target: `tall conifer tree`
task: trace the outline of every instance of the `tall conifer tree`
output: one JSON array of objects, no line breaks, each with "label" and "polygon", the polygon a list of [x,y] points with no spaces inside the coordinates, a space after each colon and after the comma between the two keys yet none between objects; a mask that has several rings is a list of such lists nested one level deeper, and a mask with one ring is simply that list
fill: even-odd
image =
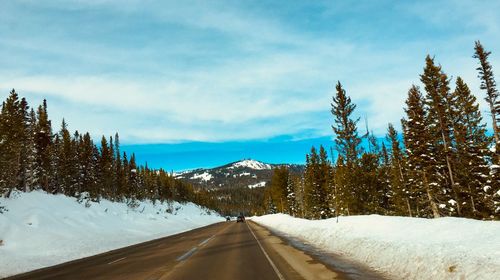
[{"label": "tall conifer tree", "polygon": [[473,57],[479,59],[479,66],[477,69],[479,73],[478,76],[481,80],[481,84],[480,88],[486,91],[486,100],[489,106],[490,112],[492,119],[493,133],[495,141],[496,147],[496,153],[495,160],[497,164],[500,164],[500,129],[499,125],[500,121],[500,98],[499,93],[496,87],[496,83],[494,77],[491,64],[489,63],[488,58],[491,54],[491,52],[485,50],[480,41],[475,41],[475,53]]},{"label": "tall conifer tree", "polygon": [[413,184],[415,189],[414,193],[417,200],[416,210],[418,216],[427,216],[431,214],[435,217],[440,217],[437,194],[439,191],[436,184],[431,181],[430,172],[436,161],[432,145],[432,140],[428,132],[428,119],[424,107],[423,98],[418,87],[412,86],[408,92],[408,96],[405,110],[407,118],[403,120],[404,134],[405,145],[407,149],[409,174],[408,184]]},{"label": "tall conifer tree", "polygon": [[450,98],[449,81],[446,75],[442,71],[440,66],[435,65],[433,57],[427,56],[423,74],[420,77],[426,92],[424,103],[427,109],[428,127],[427,133],[430,133],[432,138],[430,143],[434,151],[434,156],[432,160],[436,163],[431,166],[429,177],[430,184],[441,190],[439,193],[445,196],[449,193],[452,193],[453,198],[446,201],[441,201],[440,206],[445,214],[450,215],[456,214],[461,215],[461,203],[459,186],[455,183],[455,176],[452,164],[453,153],[451,144],[453,137],[453,125],[450,119],[451,114],[449,103]]}]

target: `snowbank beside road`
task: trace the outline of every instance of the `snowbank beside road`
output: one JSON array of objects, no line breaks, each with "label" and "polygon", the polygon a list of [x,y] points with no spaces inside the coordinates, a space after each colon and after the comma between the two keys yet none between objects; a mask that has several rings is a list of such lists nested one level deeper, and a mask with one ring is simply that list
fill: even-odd
[{"label": "snowbank beside road", "polygon": [[381,216],[376,215],[340,217],[338,223],[333,219],[313,221],[295,218],[281,214],[254,217],[253,220],[279,233],[302,240],[309,244],[321,249],[336,253],[351,259],[368,265],[373,268],[386,274],[391,275],[396,279],[498,279],[500,272],[500,222],[494,221],[481,221],[459,218],[449,218],[429,219]]},{"label": "snowbank beside road", "polygon": [[224,221],[219,215],[191,203],[181,204],[174,202],[170,204],[157,202],[154,206],[152,202],[142,202],[133,209],[129,207],[124,203],[117,203],[103,200],[99,203],[90,203],[88,207],[77,202],[75,198],[67,197],[63,195],[50,195],[40,191],[28,193],[15,193],[11,199],[0,198],[0,205],[5,206],[8,210],[0,215],[0,239],[3,243],[0,247],[0,278],[104,252],[126,246],[185,231],[217,222]]}]

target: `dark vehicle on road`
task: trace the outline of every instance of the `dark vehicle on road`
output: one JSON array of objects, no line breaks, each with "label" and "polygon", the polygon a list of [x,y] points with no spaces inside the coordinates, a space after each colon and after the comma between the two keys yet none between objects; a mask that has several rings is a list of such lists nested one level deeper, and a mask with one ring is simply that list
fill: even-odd
[{"label": "dark vehicle on road", "polygon": [[230,221],[231,220],[230,216],[227,216],[226,219],[226,221]]},{"label": "dark vehicle on road", "polygon": [[245,217],[243,215],[239,215],[237,218],[237,223],[241,222],[245,222]]}]

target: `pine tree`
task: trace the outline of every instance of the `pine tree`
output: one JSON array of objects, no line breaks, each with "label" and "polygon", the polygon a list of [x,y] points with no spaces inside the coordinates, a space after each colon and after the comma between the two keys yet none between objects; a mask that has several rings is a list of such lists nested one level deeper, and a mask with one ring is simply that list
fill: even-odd
[{"label": "pine tree", "polygon": [[[129,193],[131,194],[130,199],[135,200],[136,198],[140,199],[140,190],[138,186],[139,184],[139,179],[137,167],[135,159],[135,154],[132,154],[128,165],[129,183],[128,190],[129,188]],[[178,193],[175,193],[175,196],[178,197]],[[175,188],[176,192],[177,190],[177,185]]]},{"label": "pine tree", "polygon": [[274,201],[278,211],[282,213],[288,213],[289,208],[288,201],[287,197],[288,197],[289,172],[285,166],[274,168],[270,184],[270,194],[273,201]]},{"label": "pine tree", "polygon": [[21,163],[22,143],[26,133],[25,128],[23,109],[24,104],[22,104],[17,93],[13,89],[6,100],[2,105],[0,124],[0,150],[2,151],[0,154],[0,189],[3,193],[8,190],[7,197],[9,197],[12,190],[18,186],[19,182],[19,176],[22,168]]},{"label": "pine tree", "polygon": [[347,165],[352,165],[356,163],[361,152],[360,146],[361,140],[358,135],[356,123],[359,121],[359,118],[354,120],[350,117],[357,106],[351,102],[351,98],[347,96],[340,82],[336,85],[336,94],[333,98],[333,103],[331,103],[331,112],[334,117],[334,125],[332,126],[334,133],[336,136],[335,140],[336,148],[339,153],[346,161]]},{"label": "pine tree", "polygon": [[352,115],[356,107],[351,101],[350,97],[348,97],[340,82],[336,86],[336,93],[331,104],[331,112],[334,118],[334,124],[332,126],[335,136],[335,145],[340,157],[344,160],[346,170],[342,174],[342,190],[337,194],[345,196],[338,199],[342,201],[342,208],[349,214],[356,214],[361,212],[362,202],[358,199],[359,177],[359,156],[362,151],[360,146],[361,140],[358,135],[357,126],[359,119],[352,119]]},{"label": "pine tree", "polygon": [[113,195],[112,191],[113,185],[112,172],[113,174],[112,165],[112,155],[107,142],[106,137],[102,136],[101,141],[100,153],[99,162],[99,185],[101,189],[101,193],[108,199],[112,199],[112,195]]},{"label": "pine tree", "polygon": [[35,112],[32,108],[29,113],[27,124],[27,133],[26,138],[24,142],[25,152],[25,163],[26,165],[24,181],[25,179],[24,191],[29,192],[37,187],[36,183],[37,183],[35,174],[37,166],[36,157],[36,149],[35,142],[37,121]]},{"label": "pine tree", "polygon": [[432,166],[436,164],[436,159],[430,136],[428,132],[429,125],[424,106],[423,98],[418,87],[412,86],[408,92],[405,111],[408,118],[402,121],[404,129],[404,139],[408,157],[408,183],[414,186],[414,194],[416,201],[416,216],[428,216],[431,212],[434,217],[440,217],[437,195],[439,191],[436,184],[433,184],[431,174]]},{"label": "pine tree", "polygon": [[318,190],[316,191],[318,196],[317,200],[319,213],[321,219],[325,219],[331,217],[334,212],[329,208],[331,196],[331,182],[332,184],[331,175],[332,173],[331,168],[331,164],[328,159],[328,155],[326,149],[320,144],[319,157],[319,161],[318,180],[317,184]]},{"label": "pine tree", "polygon": [[297,200],[297,190],[299,189],[300,179],[300,178],[290,175],[288,177],[287,187],[286,190],[287,196],[286,196],[288,208],[288,213],[294,217],[298,215],[299,213],[299,206]]},{"label": "pine tree", "polygon": [[390,166],[390,190],[391,195],[390,199],[390,203],[394,209],[395,215],[404,215],[406,214],[411,217],[413,216],[410,200],[413,200],[411,186],[406,181],[406,173],[405,160],[397,132],[393,125],[389,123],[388,127],[387,140],[391,143]]},{"label": "pine tree", "polygon": [[18,170],[16,187],[20,190],[27,190],[27,180],[29,165],[29,155],[31,148],[30,134],[29,119],[29,107],[27,102],[25,98],[22,98],[20,103],[19,112],[20,135],[19,140],[20,149],[19,160],[19,170]]},{"label": "pine tree", "polygon": [[378,166],[377,174],[378,184],[377,188],[378,206],[377,204],[379,214],[383,214],[385,215],[393,213],[393,208],[390,200],[393,196],[393,195],[390,183],[391,183],[390,176],[390,167],[391,169],[389,154],[387,149],[385,143],[382,143],[382,148],[380,149],[379,156],[380,160]]},{"label": "pine tree", "polygon": [[67,122],[63,119],[59,136],[61,142],[59,146],[59,150],[57,151],[58,159],[58,166],[57,166],[59,181],[58,186],[64,194],[71,196],[75,196],[77,192],[76,188],[77,180],[76,176],[77,172],[77,164],[75,161],[75,153],[76,149],[73,145],[70,133],[67,127]]},{"label": "pine tree", "polygon": [[317,174],[319,171],[319,157],[315,147],[311,147],[311,153],[306,156],[306,163],[304,175],[304,187],[305,203],[305,207],[306,217],[315,219],[319,218],[319,214],[317,210],[317,203],[316,199],[317,197],[316,193],[317,187]]},{"label": "pine tree", "polygon": [[473,57],[479,59],[479,66],[476,70],[480,71],[479,72],[478,76],[481,80],[481,84],[480,88],[483,90],[486,90],[486,100],[489,106],[492,119],[493,133],[496,145],[495,154],[495,162],[500,165],[500,129],[499,125],[500,119],[500,98],[498,90],[496,88],[496,82],[495,82],[491,64],[489,63],[488,58],[491,52],[485,50],[480,42],[476,40],[475,45],[475,53]]},{"label": "pine tree", "polygon": [[120,200],[125,195],[125,191],[126,183],[125,174],[121,157],[120,148],[120,142],[118,133],[116,133],[115,136],[115,143],[114,141],[115,151],[115,176],[116,180],[115,185],[116,185],[117,193],[119,194]]},{"label": "pine tree", "polygon": [[333,173],[334,179],[333,190],[333,200],[332,202],[334,206],[336,216],[343,215],[350,215],[349,208],[350,203],[353,198],[352,190],[349,186],[349,171],[342,156],[338,156],[335,167],[335,172]]},{"label": "pine tree", "polygon": [[454,111],[461,112],[454,117],[456,149],[456,160],[457,179],[463,188],[461,193],[464,207],[464,216],[469,217],[483,218],[488,216],[488,211],[485,207],[484,202],[487,195],[483,189],[487,182],[489,172],[487,163],[488,157],[488,146],[491,141],[486,135],[486,131],[485,124],[482,123],[482,118],[477,100],[471,93],[467,85],[460,77],[457,77],[454,93]]},{"label": "pine tree", "polygon": [[378,161],[377,157],[378,155],[370,153],[363,153],[359,162],[360,165],[355,174],[357,178],[356,189],[353,202],[351,204],[351,208],[356,210],[356,214],[366,214],[377,213],[379,209],[378,208],[380,198],[380,194],[378,191],[379,184],[377,176],[378,166]]},{"label": "pine tree", "polygon": [[51,122],[48,117],[47,106],[46,100],[44,100],[42,105],[38,107],[37,112],[37,121],[35,137],[36,165],[35,174],[34,174],[36,185],[41,187],[45,192],[51,192],[50,185],[51,179],[51,171],[52,135],[52,131]]},{"label": "pine tree", "polygon": [[425,88],[426,94],[424,101],[427,111],[428,125],[428,133],[432,136],[431,142],[434,152],[433,160],[435,163],[429,171],[430,184],[435,186],[443,196],[449,197],[452,194],[453,199],[441,200],[440,205],[443,212],[448,215],[456,214],[461,215],[461,203],[459,186],[455,183],[455,176],[452,164],[453,153],[451,144],[453,137],[453,127],[450,117],[452,114],[449,109],[450,92],[449,87],[449,81],[446,75],[442,71],[440,66],[435,65],[434,60],[429,56],[427,56],[424,72],[420,77]]}]

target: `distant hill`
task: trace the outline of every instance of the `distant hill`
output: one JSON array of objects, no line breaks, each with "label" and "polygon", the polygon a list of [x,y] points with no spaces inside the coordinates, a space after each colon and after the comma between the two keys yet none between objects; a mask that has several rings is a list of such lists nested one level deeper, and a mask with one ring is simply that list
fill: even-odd
[{"label": "distant hill", "polygon": [[294,164],[270,164],[251,159],[246,159],[230,163],[225,165],[209,169],[198,169],[176,173],[174,173],[175,178],[182,180],[207,189],[236,188],[253,188],[264,187],[271,179],[273,169],[282,166],[287,166],[292,174],[301,174],[304,170],[304,165]]}]

